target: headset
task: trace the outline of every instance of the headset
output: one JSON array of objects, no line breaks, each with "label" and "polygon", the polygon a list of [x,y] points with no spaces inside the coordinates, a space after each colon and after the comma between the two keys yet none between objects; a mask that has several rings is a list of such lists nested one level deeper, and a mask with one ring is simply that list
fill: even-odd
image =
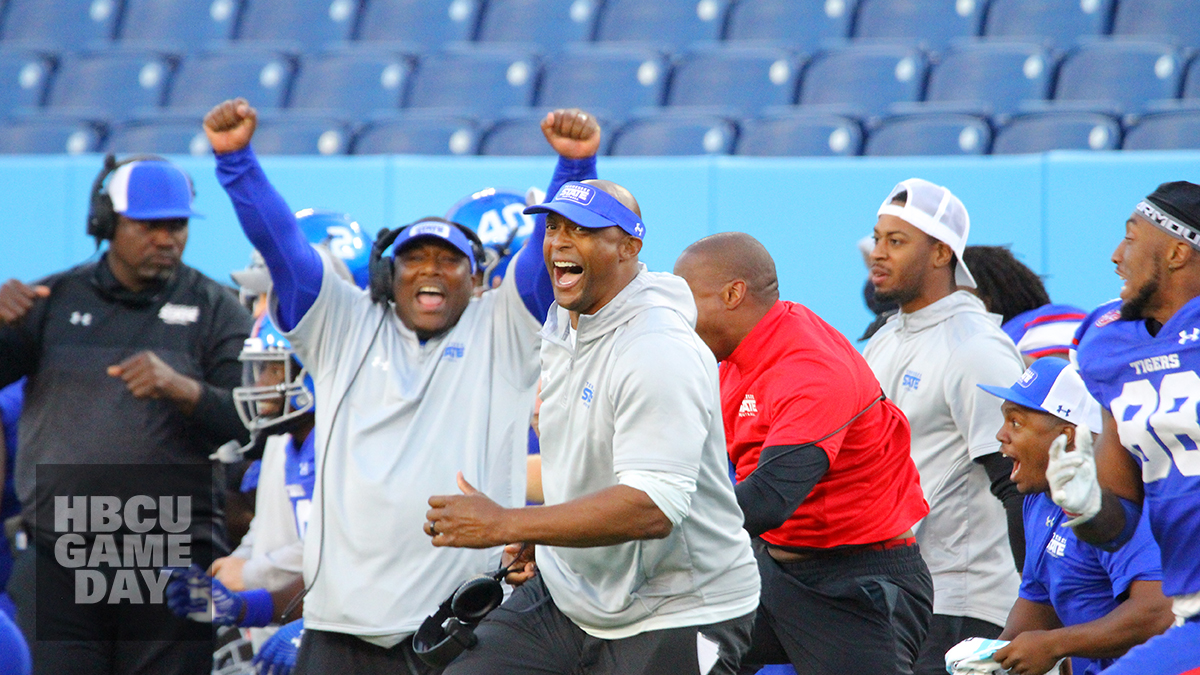
[{"label": "headset", "polygon": [[459,229],[470,242],[476,269],[481,270],[486,268],[488,259],[486,250],[477,233],[462,224],[434,216],[419,219],[402,227],[392,230],[385,228],[380,230],[372,247],[369,262],[369,290],[372,301],[383,306],[394,300],[394,258],[385,257],[384,253],[395,241],[402,232],[408,228],[422,223],[433,222],[451,225]]},{"label": "headset", "polygon": [[[139,154],[117,161],[114,154],[106,154],[102,168],[94,181],[91,189],[86,233],[95,239],[97,248],[102,240],[111,240],[114,236],[118,220],[111,197],[105,189],[105,182],[110,175],[122,166],[139,161],[153,161],[170,162],[165,157],[151,154]],[[185,173],[192,196],[196,196],[194,184],[190,176]]]}]

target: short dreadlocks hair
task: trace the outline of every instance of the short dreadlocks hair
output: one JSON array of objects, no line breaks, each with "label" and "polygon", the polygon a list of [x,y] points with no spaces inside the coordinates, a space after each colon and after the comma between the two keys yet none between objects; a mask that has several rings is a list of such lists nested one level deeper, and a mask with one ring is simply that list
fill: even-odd
[{"label": "short dreadlocks hair", "polygon": [[1016,259],[1008,246],[966,246],[963,255],[963,260],[977,282],[976,292],[989,311],[1002,315],[1004,323],[1024,312],[1049,304],[1050,300],[1041,278],[1027,266]]}]

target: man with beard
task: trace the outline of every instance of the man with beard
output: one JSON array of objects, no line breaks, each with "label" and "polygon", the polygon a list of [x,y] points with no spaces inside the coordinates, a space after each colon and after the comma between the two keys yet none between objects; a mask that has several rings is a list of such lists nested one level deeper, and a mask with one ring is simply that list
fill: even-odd
[{"label": "man with beard", "polygon": [[1105,673],[1123,674],[1200,672],[1200,427],[1200,206],[1200,185],[1181,181],[1163,184],[1137,206],[1125,224],[1125,236],[1111,257],[1124,283],[1119,299],[1099,307],[1084,321],[1076,337],[1076,357],[1086,386],[1104,408],[1102,432],[1094,447],[1084,442],[1065,452],[1061,444],[1053,449],[1047,475],[1055,502],[1072,518],[1068,521],[1079,538],[1113,550],[1131,540],[1144,507],[1162,555],[1163,593],[1172,598],[1176,627],[1132,650]]},{"label": "man with beard", "polygon": [[908,417],[912,432],[911,450],[931,512],[914,530],[934,581],[934,616],[914,672],[929,675],[944,672],[944,652],[968,636],[996,638],[1016,597],[1023,556],[1022,499],[1009,477],[1013,463],[1001,455],[994,434],[1003,421],[997,401],[976,388],[976,384],[1014,381],[1024,369],[1018,350],[977,297],[956,287],[974,288],[975,281],[961,258],[969,230],[969,217],[961,201],[946,188],[920,179],[910,179],[898,184],[880,206],[870,258],[870,278],[878,299],[895,301],[901,308],[869,342],[863,354],[886,393]]}]

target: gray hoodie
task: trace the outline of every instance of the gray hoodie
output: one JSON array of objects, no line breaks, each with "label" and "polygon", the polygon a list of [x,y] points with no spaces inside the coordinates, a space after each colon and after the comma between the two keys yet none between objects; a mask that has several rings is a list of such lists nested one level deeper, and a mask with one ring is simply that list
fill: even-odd
[{"label": "gray hoodie", "polygon": [[639,275],[598,313],[580,316],[574,347],[569,338],[569,312],[554,304],[543,327],[541,437],[543,482],[546,504],[559,504],[617,485],[619,471],[657,472],[670,479],[696,482],[687,513],[666,538],[593,548],[537,547],[538,566],[557,607],[589,634],[604,639],[619,639],[652,630],[711,624],[754,612],[758,603],[759,575],[728,474],[716,360],[694,331],[696,308],[687,284],[675,275],[647,272],[642,265]]}]

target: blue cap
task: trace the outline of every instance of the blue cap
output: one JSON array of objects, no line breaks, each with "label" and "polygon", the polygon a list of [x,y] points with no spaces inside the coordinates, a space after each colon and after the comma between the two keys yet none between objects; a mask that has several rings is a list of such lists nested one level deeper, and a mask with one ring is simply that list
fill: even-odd
[{"label": "blue cap", "polygon": [[578,182],[568,182],[561,187],[552,201],[526,208],[523,213],[530,214],[553,212],[582,227],[597,229],[616,226],[636,238],[643,239],[645,234],[645,228],[639,216],[615,198],[594,186]]},{"label": "blue cap", "polygon": [[978,384],[981,389],[998,397],[1038,411],[1044,411],[1072,424],[1086,424],[1092,431],[1099,431],[1101,423],[1099,405],[1088,391],[1076,367],[1066,360],[1055,357],[1044,357],[1032,363],[1011,388]]},{"label": "blue cap", "polygon": [[193,191],[191,182],[185,173],[173,164],[165,161],[148,160],[131,162],[117,168],[109,180],[106,191],[112,201],[114,211],[129,218],[139,220],[153,220],[187,218],[201,216],[192,210]]},{"label": "blue cap", "polygon": [[394,244],[393,252],[399,253],[415,240],[423,238],[431,238],[440,239],[449,243],[465,255],[470,263],[472,273],[477,272],[477,264],[471,244],[467,237],[459,228],[452,224],[438,220],[417,221],[418,222],[408,226],[399,234]]}]

